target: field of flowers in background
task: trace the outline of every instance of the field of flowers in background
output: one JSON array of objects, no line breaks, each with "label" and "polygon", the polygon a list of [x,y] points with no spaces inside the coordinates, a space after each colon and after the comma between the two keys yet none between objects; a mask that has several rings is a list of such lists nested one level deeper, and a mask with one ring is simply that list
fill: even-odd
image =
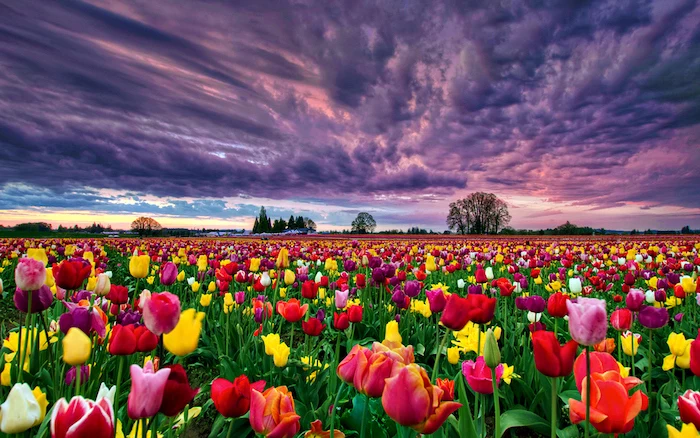
[{"label": "field of flowers in background", "polygon": [[71,437],[151,436],[388,437],[583,436],[696,437],[700,421],[700,340],[696,341],[700,319],[700,243],[697,236],[646,236],[638,238],[403,238],[191,239],[120,239],[0,239],[0,287],[3,291],[0,405],[0,435]]}]

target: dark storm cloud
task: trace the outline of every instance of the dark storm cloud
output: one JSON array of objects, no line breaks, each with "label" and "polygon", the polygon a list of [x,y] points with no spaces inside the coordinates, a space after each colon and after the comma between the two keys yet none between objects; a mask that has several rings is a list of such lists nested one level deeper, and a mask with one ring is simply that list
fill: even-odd
[{"label": "dark storm cloud", "polygon": [[[62,2],[29,1],[0,3],[0,187],[5,186],[0,208],[114,206],[93,189],[127,190],[139,196],[206,198],[246,196],[313,200],[351,206],[348,197],[379,205],[412,202],[422,196],[444,199],[467,188],[528,195],[600,209],[623,205],[699,207],[700,203],[700,84],[700,5],[690,0],[567,2],[479,2],[363,1],[334,4],[326,2],[120,2],[95,0]],[[198,208],[220,217],[236,213],[223,203],[174,201],[163,214],[193,214]],[[17,195],[18,186],[37,194]]]}]

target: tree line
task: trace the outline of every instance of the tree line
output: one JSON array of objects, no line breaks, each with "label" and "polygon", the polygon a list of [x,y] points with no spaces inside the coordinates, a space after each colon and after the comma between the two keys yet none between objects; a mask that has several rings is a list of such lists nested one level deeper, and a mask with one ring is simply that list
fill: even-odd
[{"label": "tree line", "polygon": [[264,233],[280,233],[285,231],[302,229],[313,230],[317,229],[314,221],[307,217],[290,215],[290,218],[286,221],[282,218],[278,218],[273,221],[267,214],[265,207],[263,206],[255,220],[252,231],[253,234]]}]

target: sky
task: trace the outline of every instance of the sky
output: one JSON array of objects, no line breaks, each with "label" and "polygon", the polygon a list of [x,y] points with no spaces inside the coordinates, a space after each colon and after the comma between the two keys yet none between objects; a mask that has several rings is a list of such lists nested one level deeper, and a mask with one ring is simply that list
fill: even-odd
[{"label": "sky", "polygon": [[139,215],[153,216],[166,227],[249,228],[262,204],[272,217],[309,216],[324,230],[347,228],[359,211],[373,214],[380,230],[418,226],[443,231],[449,203],[476,191],[493,192],[508,203],[514,228],[546,228],[569,222],[611,229],[679,229],[685,225],[700,229],[700,3],[688,0],[528,1],[273,1],[200,2],[0,0],[0,225],[37,220],[66,225],[100,222],[124,229]]}]

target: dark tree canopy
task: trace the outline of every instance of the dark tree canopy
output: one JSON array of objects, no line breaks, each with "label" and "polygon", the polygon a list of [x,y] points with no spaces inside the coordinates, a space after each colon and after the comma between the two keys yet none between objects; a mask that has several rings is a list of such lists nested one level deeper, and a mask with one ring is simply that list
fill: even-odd
[{"label": "dark tree canopy", "polygon": [[357,215],[357,216],[352,223],[352,232],[361,234],[372,233],[376,227],[376,222],[370,213],[362,212]]},{"label": "dark tree canopy", "polygon": [[140,217],[132,222],[131,227],[132,231],[136,232],[140,235],[148,235],[153,233],[153,232],[161,230],[162,228],[161,224],[154,219],[149,217]]},{"label": "dark tree canopy", "polygon": [[449,229],[454,230],[459,234],[466,234],[471,233],[475,234],[496,233],[501,229],[507,226],[510,221],[511,217],[508,211],[507,204],[492,193],[476,192],[464,198],[451,203],[449,207],[450,209],[446,221]]}]

